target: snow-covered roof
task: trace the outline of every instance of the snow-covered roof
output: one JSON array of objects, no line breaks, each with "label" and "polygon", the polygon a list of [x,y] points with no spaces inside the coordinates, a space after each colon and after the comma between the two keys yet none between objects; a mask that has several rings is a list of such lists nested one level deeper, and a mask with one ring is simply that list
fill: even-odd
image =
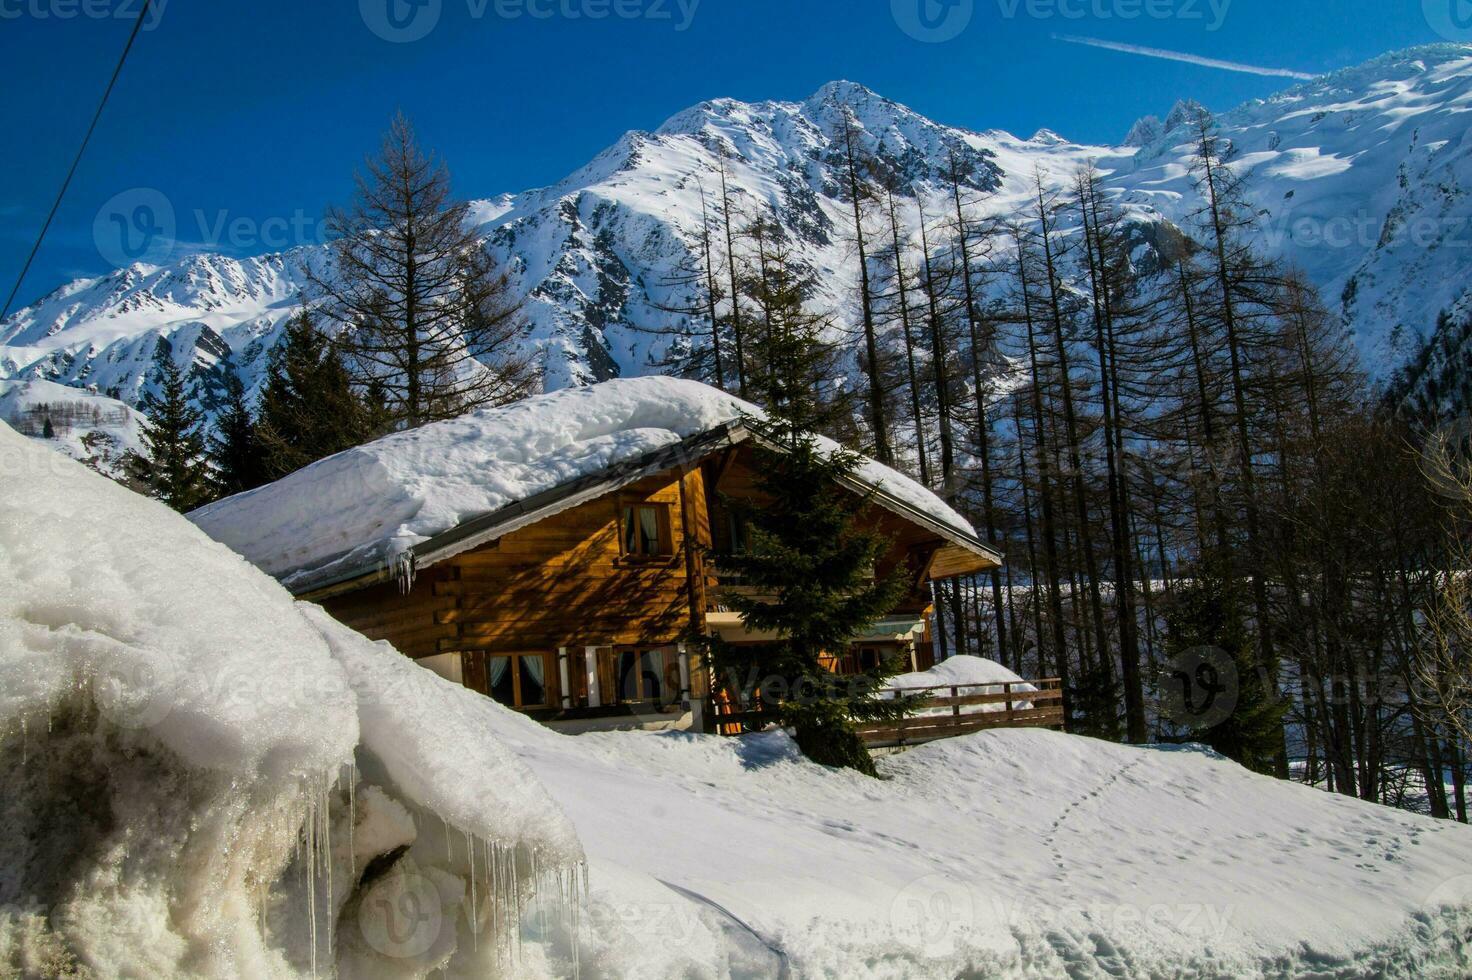
[{"label": "snow-covered roof", "polygon": [[[446,536],[464,550],[680,462],[685,457],[750,438],[741,421],[762,416],[758,408],[717,389],[693,381],[650,376],[562,390],[390,436],[324,459],[275,483],[206,506],[189,517],[206,532],[300,593],[391,568],[411,555],[420,564],[448,556]],[[890,468],[865,459],[854,474],[858,482],[876,492],[876,499],[974,552],[991,555],[969,522],[926,488]],[[472,542],[465,528],[492,520]]]}]

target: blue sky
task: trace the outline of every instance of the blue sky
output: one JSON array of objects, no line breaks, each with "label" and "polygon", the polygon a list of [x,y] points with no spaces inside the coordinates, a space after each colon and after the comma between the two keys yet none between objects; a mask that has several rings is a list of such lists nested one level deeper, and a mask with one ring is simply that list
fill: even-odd
[{"label": "blue sky", "polygon": [[[1044,125],[1078,141],[1116,141],[1142,113],[1163,113],[1182,95],[1222,110],[1293,84],[1292,79],[1224,70],[1060,41],[1066,35],[1164,49],[1255,66],[1315,73],[1358,62],[1390,49],[1439,40],[1434,8],[1456,0],[166,0],[142,33],[71,191],[19,297],[24,304],[74,276],[100,273],[111,266],[94,242],[93,222],[109,199],[138,187],[156,190],[175,208],[181,240],[209,239],[197,231],[236,221],[229,252],[265,252],[312,237],[325,204],[348,197],[352,172],[398,107],[450,162],[459,195],[476,198],[554,182],[630,129],[650,129],[684,107],[710,97],[802,99],[828,80],[850,78],[947,124],[1030,134]],[[141,0],[0,0],[0,65],[5,65],[0,131],[11,134],[0,163],[0,291],[8,294],[127,35]]]}]

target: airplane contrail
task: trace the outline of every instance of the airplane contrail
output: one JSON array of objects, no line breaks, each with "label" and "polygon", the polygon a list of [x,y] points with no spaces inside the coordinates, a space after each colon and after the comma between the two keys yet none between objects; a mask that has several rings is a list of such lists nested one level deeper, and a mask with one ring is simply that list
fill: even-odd
[{"label": "airplane contrail", "polygon": [[1303,80],[1311,80],[1319,76],[1290,69],[1251,65],[1151,47],[1128,44],[1080,36],[1059,34],[1054,33],[1051,38],[1059,41],[1149,57],[1175,61],[1224,70],[1264,76],[1285,77]]}]

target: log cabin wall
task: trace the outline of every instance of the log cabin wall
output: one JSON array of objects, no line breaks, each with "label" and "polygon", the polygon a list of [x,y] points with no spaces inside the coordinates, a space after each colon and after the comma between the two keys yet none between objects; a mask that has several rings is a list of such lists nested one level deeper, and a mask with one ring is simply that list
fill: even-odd
[{"label": "log cabin wall", "polygon": [[[330,614],[371,638],[387,640],[416,661],[442,654],[466,653],[464,682],[479,689],[483,656],[536,653],[550,655],[549,666],[557,666],[556,652],[564,647],[576,657],[570,670],[573,695],[586,694],[580,658],[590,646],[604,649],[673,647],[692,625],[704,628],[706,574],[703,550],[711,541],[704,483],[699,469],[687,474],[674,471],[654,476],[515,532],[489,544],[422,570],[407,593],[389,583],[323,601]],[[663,541],[658,555],[627,554],[621,536],[622,516],[626,507],[654,508]],[[561,700],[560,670],[548,670],[548,685]]]}]

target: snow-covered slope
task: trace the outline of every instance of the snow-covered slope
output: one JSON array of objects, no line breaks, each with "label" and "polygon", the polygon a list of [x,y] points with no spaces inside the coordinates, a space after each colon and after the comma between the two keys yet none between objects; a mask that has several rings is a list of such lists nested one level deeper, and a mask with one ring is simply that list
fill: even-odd
[{"label": "snow-covered slope", "polygon": [[[1257,208],[1258,232],[1267,248],[1301,266],[1332,308],[1338,304],[1372,375],[1383,377],[1401,366],[1442,315],[1467,301],[1472,260],[1472,141],[1468,135],[1472,96],[1472,45],[1441,45],[1396,53],[1308,82],[1272,98],[1248,104],[1217,118]],[[1189,127],[1176,124],[1146,143],[1127,167],[1110,179],[1125,200],[1183,224],[1190,224]],[[1180,106],[1170,122],[1184,122]]]},{"label": "snow-covered slope", "polygon": [[[125,460],[129,452],[142,452],[141,427],[143,415],[124,402],[98,394],[93,389],[72,387],[44,380],[0,381],[0,419],[22,434],[45,441],[62,453],[114,479],[126,481]],[[48,422],[52,436],[46,437]]]},{"label": "snow-covered slope", "polygon": [[583,942],[584,973],[609,977],[951,978],[956,977],[1464,977],[1472,967],[1472,831],[1468,828],[1261,777],[1200,748],[1128,747],[1041,730],[994,731],[940,742],[878,761],[884,781],[813,766],[781,732],[737,740],[667,733],[559,735],[520,718],[498,716],[497,737],[517,751],[572,817],[590,860],[592,933]]},{"label": "snow-covered slope", "polygon": [[[274,977],[328,975],[335,957],[351,976],[420,977],[443,965],[450,975],[485,977],[504,963],[521,909],[536,892],[556,911],[583,859],[569,821],[524,765],[489,734],[499,705],[451,685],[292,600],[284,589],[168,510],[0,426],[0,759],[0,976]],[[384,921],[411,900],[419,921]]]},{"label": "snow-covered slope", "polygon": [[[850,244],[837,139],[844,112],[852,110],[860,145],[900,178],[905,222],[914,229],[919,201],[935,221],[946,211],[941,175],[953,150],[968,166],[979,212],[1013,215],[1027,204],[1036,172],[1050,189],[1065,187],[1081,163],[1097,162],[1110,188],[1144,221],[1190,222],[1189,103],[1181,103],[1164,119],[1144,118],[1119,147],[1078,145],[1045,130],[1030,139],[945,127],[853,83],[836,81],[802,102],[709,101],[680,113],[652,132],[630,132],[577,172],[550,186],[480,202],[471,211],[492,248],[511,263],[528,302],[524,344],[540,353],[551,389],[617,376],[658,373],[672,350],[667,330],[683,318],[667,310],[694,305],[687,275],[700,267],[701,194],[711,215],[718,216],[723,153],[734,207],[742,217],[773,213],[792,236],[798,257],[821,275],[826,301],[852,322],[857,258]],[[1388,376],[1464,294],[1472,257],[1472,163],[1468,159],[1466,112],[1472,102],[1472,46],[1442,45],[1385,56],[1221,115],[1221,130],[1252,175],[1252,193],[1268,246],[1304,267],[1333,303],[1340,303],[1372,374]],[[171,338],[177,358],[208,368],[229,356],[251,385],[260,378],[266,352],[292,308],[307,299],[302,264],[326,262],[324,250],[306,247],[290,253],[242,260],[193,254],[161,267],[137,266],[70,284],[0,324],[0,376],[41,377],[67,384],[88,384],[135,404],[159,337]]]}]

